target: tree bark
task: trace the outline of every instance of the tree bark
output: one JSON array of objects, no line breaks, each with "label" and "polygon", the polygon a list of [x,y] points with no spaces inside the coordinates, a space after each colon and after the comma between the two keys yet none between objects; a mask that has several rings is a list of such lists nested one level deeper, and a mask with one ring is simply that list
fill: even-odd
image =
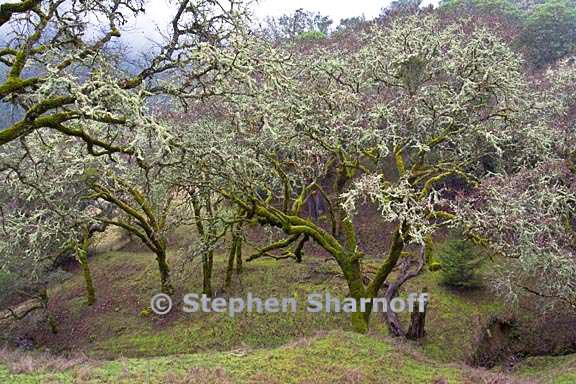
[{"label": "tree bark", "polygon": [[[425,301],[423,311],[416,310],[412,312],[411,319],[411,323],[408,331],[406,335],[407,339],[416,340],[422,339],[425,335],[425,324],[427,308],[429,307]],[[426,293],[426,289],[424,289],[422,293]]]},{"label": "tree bark", "polygon": [[90,234],[87,226],[84,226],[82,230],[82,240],[80,245],[77,249],[77,257],[82,269],[84,279],[85,283],[87,305],[90,306],[94,305],[96,301],[96,297],[95,290],[91,273],[88,260],[88,251],[90,243]]},{"label": "tree bark", "polygon": [[161,292],[170,295],[174,294],[174,289],[171,283],[170,275],[170,271],[169,267],[167,263],[167,258],[165,249],[160,249],[156,251],[156,257],[159,268],[161,283]]},{"label": "tree bark", "polygon": [[86,295],[87,305],[90,306],[94,305],[96,301],[96,296],[90,269],[87,254],[87,252],[82,249],[78,251],[78,260],[81,266],[85,283]]},{"label": "tree bark", "polygon": [[236,235],[232,235],[232,245],[230,248],[230,252],[228,255],[228,266],[226,269],[226,279],[224,282],[224,287],[229,288],[232,284],[232,275],[234,272],[234,261],[238,254],[238,238]]},{"label": "tree bark", "polygon": [[[213,251],[203,252],[202,259],[203,283],[203,294],[209,297],[213,297],[213,291],[211,281],[212,281],[213,259]],[[202,207],[197,195],[192,195],[192,203],[194,211],[195,220],[198,233],[202,238],[206,239],[207,235],[206,230],[202,221]],[[208,196],[205,200],[205,207],[209,216],[212,217],[212,208],[210,199]]]},{"label": "tree bark", "polygon": [[49,302],[48,293],[47,289],[43,289],[39,296],[44,313],[45,313],[46,321],[50,329],[50,330],[53,334],[57,334],[58,332],[58,324],[56,320],[52,315],[49,310],[48,306]]},{"label": "tree bark", "polygon": [[294,251],[295,258],[297,263],[301,263],[302,261],[302,254],[305,243],[309,240],[309,237],[306,233],[299,241]]},{"label": "tree bark", "polygon": [[[385,318],[388,329],[391,336],[396,337],[405,337],[406,333],[403,328],[401,324],[397,314],[388,307],[385,314]],[[394,296],[385,295],[386,303],[390,303],[390,300],[394,298]]]},{"label": "tree bark", "polygon": [[[359,260],[353,260],[349,265],[341,267],[344,273],[344,275],[347,281],[350,292],[350,296],[356,300],[356,307],[357,311],[351,314],[351,320],[354,331],[361,333],[367,333],[369,329],[369,320],[371,312],[371,306],[367,307],[365,312],[360,312],[360,306],[362,298],[366,298],[368,296],[367,291],[364,285],[363,277]],[[348,259],[352,258],[354,256],[349,256]]]},{"label": "tree bark", "polygon": [[[364,334],[368,333],[369,327],[369,316],[367,316],[363,313],[358,311],[359,312],[355,312],[351,313],[351,320],[352,326],[354,331],[358,333]],[[359,301],[357,301],[357,305],[360,306]]]},{"label": "tree bark", "polygon": [[212,278],[213,260],[213,251],[209,251],[204,253],[202,257],[203,269],[203,294],[209,297],[213,297],[213,292],[211,282]]},{"label": "tree bark", "polygon": [[236,271],[237,275],[241,275],[243,267],[242,254],[242,238],[238,234],[237,238],[236,253]]}]

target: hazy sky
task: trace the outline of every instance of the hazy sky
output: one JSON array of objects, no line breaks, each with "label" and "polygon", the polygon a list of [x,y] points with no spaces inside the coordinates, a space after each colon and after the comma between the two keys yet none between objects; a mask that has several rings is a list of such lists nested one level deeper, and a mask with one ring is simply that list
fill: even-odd
[{"label": "hazy sky", "polygon": [[262,0],[254,8],[256,16],[263,18],[267,16],[280,16],[287,13],[290,13],[302,7],[307,10],[320,12],[321,14],[330,16],[334,23],[338,23],[340,19],[353,16],[359,16],[363,14],[368,18],[373,18],[379,15],[381,9],[391,2],[388,0],[358,0],[354,1],[344,0]]},{"label": "hazy sky", "polygon": [[[269,16],[279,16],[293,12],[299,8],[303,8],[309,11],[315,11],[328,16],[334,21],[334,27],[343,18],[363,15],[368,19],[378,16],[382,8],[387,6],[392,0],[274,0],[260,0],[253,8],[256,18],[263,19]],[[137,49],[147,45],[147,38],[157,36],[153,32],[159,25],[163,30],[173,13],[174,5],[170,6],[168,0],[147,0],[146,14],[140,16],[128,25],[129,31],[124,32],[123,41]],[[439,0],[423,0],[423,5],[437,4]]]},{"label": "hazy sky", "polygon": [[[373,18],[379,15],[381,9],[390,4],[391,0],[290,0],[260,0],[258,5],[253,8],[258,17],[275,16],[279,16],[283,14],[290,13],[300,8],[303,8],[310,11],[317,11],[324,15],[329,15],[336,25],[342,18],[365,15],[368,19]],[[437,4],[439,0],[423,0],[422,5]]]}]

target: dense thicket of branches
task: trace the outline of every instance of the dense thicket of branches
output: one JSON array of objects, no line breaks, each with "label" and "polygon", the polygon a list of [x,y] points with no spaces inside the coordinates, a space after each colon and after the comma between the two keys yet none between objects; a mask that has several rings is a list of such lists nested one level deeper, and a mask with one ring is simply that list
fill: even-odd
[{"label": "dense thicket of branches", "polygon": [[[128,75],[117,68],[121,56],[103,54],[129,14],[141,12],[142,4],[129,2],[26,1],[16,8],[2,6],[2,28],[11,28],[11,38],[0,53],[7,75],[0,86],[0,99],[21,108],[23,118],[0,133],[0,266],[4,272],[23,274],[21,281],[46,289],[54,261],[63,252],[75,252],[84,269],[90,304],[96,299],[86,256],[91,234],[106,225],[120,227],[142,241],[156,255],[162,292],[174,292],[167,255],[169,234],[182,224],[194,224],[200,236],[190,253],[201,258],[204,293],[212,295],[213,254],[219,244],[231,243],[226,285],[230,284],[234,263],[241,271],[243,230],[249,224],[275,229],[280,239],[270,244],[260,244],[247,260],[265,257],[302,261],[306,243],[314,242],[339,265],[351,295],[357,302],[379,296],[396,297],[405,282],[440,266],[430,258],[431,237],[445,227],[458,227],[473,241],[491,251],[499,269],[492,285],[513,301],[523,294],[536,295],[552,303],[576,304],[574,220],[576,193],[574,178],[573,91],[576,84],[576,65],[568,58],[543,71],[528,72],[513,40],[495,31],[460,20],[446,10],[420,12],[412,2],[396,4],[396,9],[373,22],[309,42],[286,36],[274,40],[254,31],[243,17],[242,4],[204,0],[176,1],[177,11],[167,43],[138,75]],[[391,240],[384,255],[370,255],[358,239],[357,214],[366,200],[392,231],[386,234]],[[298,20],[285,20],[298,34],[309,28],[321,30],[327,21],[308,14],[312,27]],[[94,13],[107,18],[109,26],[102,35],[87,33]],[[351,315],[355,330],[368,331],[370,311]],[[407,335],[395,314],[389,311],[387,321],[393,335]],[[161,115],[152,113],[150,97],[159,96],[169,105]],[[365,268],[366,258],[381,260],[375,271]],[[456,180],[466,188],[454,188]]]}]

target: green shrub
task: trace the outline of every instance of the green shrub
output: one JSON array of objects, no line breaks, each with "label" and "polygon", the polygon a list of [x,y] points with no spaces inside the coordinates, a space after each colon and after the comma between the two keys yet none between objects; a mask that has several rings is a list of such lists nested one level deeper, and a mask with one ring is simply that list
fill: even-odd
[{"label": "green shrub", "polygon": [[441,283],[446,286],[457,288],[479,288],[482,284],[479,269],[483,262],[484,258],[481,252],[476,246],[465,240],[454,239],[447,241],[443,247],[439,250],[438,258],[441,263]]},{"label": "green shrub", "polygon": [[306,31],[301,33],[296,37],[300,40],[313,41],[318,40],[322,40],[326,38],[326,34],[320,31],[316,31],[315,30],[311,31]]}]

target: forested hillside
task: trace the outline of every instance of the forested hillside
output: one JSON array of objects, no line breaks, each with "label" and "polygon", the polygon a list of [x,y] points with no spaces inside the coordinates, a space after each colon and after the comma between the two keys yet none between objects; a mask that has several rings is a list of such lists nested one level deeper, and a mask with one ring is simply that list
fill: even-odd
[{"label": "forested hillside", "polygon": [[165,4],[171,22],[149,29],[149,49],[135,53],[126,37],[133,23],[159,0],[0,0],[0,383],[576,383],[576,137],[574,122],[576,79],[576,4],[571,0],[446,0],[426,7],[418,0],[383,2],[379,17],[351,15],[338,22],[319,12],[300,9],[278,17],[256,18],[255,9],[263,4],[239,0],[175,0]]}]

